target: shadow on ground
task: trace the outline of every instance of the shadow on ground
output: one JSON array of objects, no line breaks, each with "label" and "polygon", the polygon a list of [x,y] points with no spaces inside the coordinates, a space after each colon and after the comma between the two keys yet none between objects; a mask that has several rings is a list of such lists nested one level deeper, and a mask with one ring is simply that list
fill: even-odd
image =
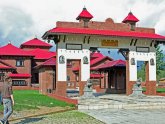
[{"label": "shadow on ground", "polygon": [[25,118],[25,119],[20,121],[20,122],[14,124],[25,124],[41,121],[39,120],[43,120],[44,117],[40,117],[36,118]]}]

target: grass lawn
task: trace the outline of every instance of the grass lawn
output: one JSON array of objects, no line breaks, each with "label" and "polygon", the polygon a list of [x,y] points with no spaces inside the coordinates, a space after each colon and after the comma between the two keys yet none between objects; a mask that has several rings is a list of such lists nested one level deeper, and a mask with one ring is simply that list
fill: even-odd
[{"label": "grass lawn", "polygon": [[[165,88],[156,88],[156,91],[159,93],[165,93]],[[143,92],[147,91],[146,90],[145,86],[144,88],[143,86]]]},{"label": "grass lawn", "polygon": [[69,111],[60,113],[57,113],[49,115],[40,116],[33,118],[26,118],[22,120],[14,121],[14,123],[25,124],[25,123],[34,124],[106,124],[88,115],[83,113],[76,110],[73,111]]},{"label": "grass lawn", "polygon": [[[69,104],[65,102],[57,100],[56,100],[45,95],[39,94],[39,91],[31,90],[14,90],[14,99],[15,101],[14,110],[19,111],[27,109],[37,109],[40,107],[38,106],[54,107],[58,106],[62,107],[69,106],[73,107],[74,106],[73,104]],[[0,110],[2,110],[2,106],[0,106]]]}]

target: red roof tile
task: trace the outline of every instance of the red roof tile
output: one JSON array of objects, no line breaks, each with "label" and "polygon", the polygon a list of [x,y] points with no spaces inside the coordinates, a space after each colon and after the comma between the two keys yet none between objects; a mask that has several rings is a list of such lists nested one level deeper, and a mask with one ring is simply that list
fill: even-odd
[{"label": "red roof tile", "polygon": [[104,57],[95,58],[97,59],[92,59],[90,62],[90,66],[91,66],[103,60],[108,59],[112,61],[113,59],[107,56],[102,56]]},{"label": "red roof tile", "polygon": [[98,67],[96,68],[99,69],[103,69],[112,67],[121,66],[126,66],[126,62],[123,60],[113,60],[115,61],[111,61],[103,65],[101,65]]},{"label": "red roof tile", "polygon": [[36,68],[38,68],[44,66],[56,66],[56,58],[54,57],[52,57],[43,63],[35,67]]},{"label": "red roof tile", "polygon": [[30,78],[31,76],[31,74],[24,74],[20,73],[16,74],[11,73],[10,72],[9,77],[14,78]]},{"label": "red roof tile", "polygon": [[103,57],[103,54],[98,52],[94,52],[96,53],[91,53],[90,56],[92,58],[96,58]]},{"label": "red roof tile", "polygon": [[36,49],[28,51],[33,55],[36,57],[33,59],[48,59],[54,56],[56,56],[56,52],[52,52],[40,49],[41,48],[38,48]]},{"label": "red roof tile", "polygon": [[6,56],[4,55],[9,56],[34,56],[32,55],[27,51],[21,50],[23,49],[18,48],[15,46],[11,44],[9,44],[0,48],[0,56]]},{"label": "red roof tile", "polygon": [[84,7],[82,11],[76,19],[78,20],[82,18],[92,19],[94,17],[87,11],[88,10]]},{"label": "red roof tile", "polygon": [[139,21],[132,13],[131,11],[126,18],[121,22],[125,23],[130,21],[133,22],[138,22]]},{"label": "red roof tile", "polygon": [[21,48],[24,46],[37,46],[44,47],[42,46],[47,47],[51,47],[53,46],[49,44],[36,38],[33,39],[28,41],[22,44],[21,43]]},{"label": "red roof tile", "polygon": [[66,28],[58,27],[54,28],[45,33],[43,37],[46,37],[44,36],[48,33],[61,34],[83,34],[94,35],[109,36],[113,36],[126,37],[130,37],[143,38],[158,39],[165,40],[165,37],[157,34],[146,33],[138,32],[125,32],[121,31],[105,30],[98,30],[94,29],[80,28]]}]

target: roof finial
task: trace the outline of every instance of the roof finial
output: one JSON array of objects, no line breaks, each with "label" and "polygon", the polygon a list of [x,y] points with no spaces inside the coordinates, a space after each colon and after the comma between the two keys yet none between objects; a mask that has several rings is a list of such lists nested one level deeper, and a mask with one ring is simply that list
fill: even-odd
[{"label": "roof finial", "polygon": [[86,10],[85,4],[83,10]]},{"label": "roof finial", "polygon": [[9,39],[8,44],[11,44],[11,41]]},{"label": "roof finial", "polygon": [[35,37],[37,40],[37,35],[35,33]]}]

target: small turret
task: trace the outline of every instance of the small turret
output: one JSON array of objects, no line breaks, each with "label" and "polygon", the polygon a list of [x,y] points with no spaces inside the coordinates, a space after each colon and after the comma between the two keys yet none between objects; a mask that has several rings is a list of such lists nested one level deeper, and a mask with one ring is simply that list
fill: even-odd
[{"label": "small turret", "polygon": [[90,20],[91,19],[94,17],[89,13],[85,7],[84,7],[82,11],[76,19],[77,20],[81,21],[81,19],[84,23],[84,27],[88,28],[86,27],[88,27],[88,23]]},{"label": "small turret", "polygon": [[133,12],[129,12],[128,16],[121,22],[130,24],[131,28],[129,29],[134,30],[135,30],[136,24],[136,22],[140,21],[131,13]]}]

